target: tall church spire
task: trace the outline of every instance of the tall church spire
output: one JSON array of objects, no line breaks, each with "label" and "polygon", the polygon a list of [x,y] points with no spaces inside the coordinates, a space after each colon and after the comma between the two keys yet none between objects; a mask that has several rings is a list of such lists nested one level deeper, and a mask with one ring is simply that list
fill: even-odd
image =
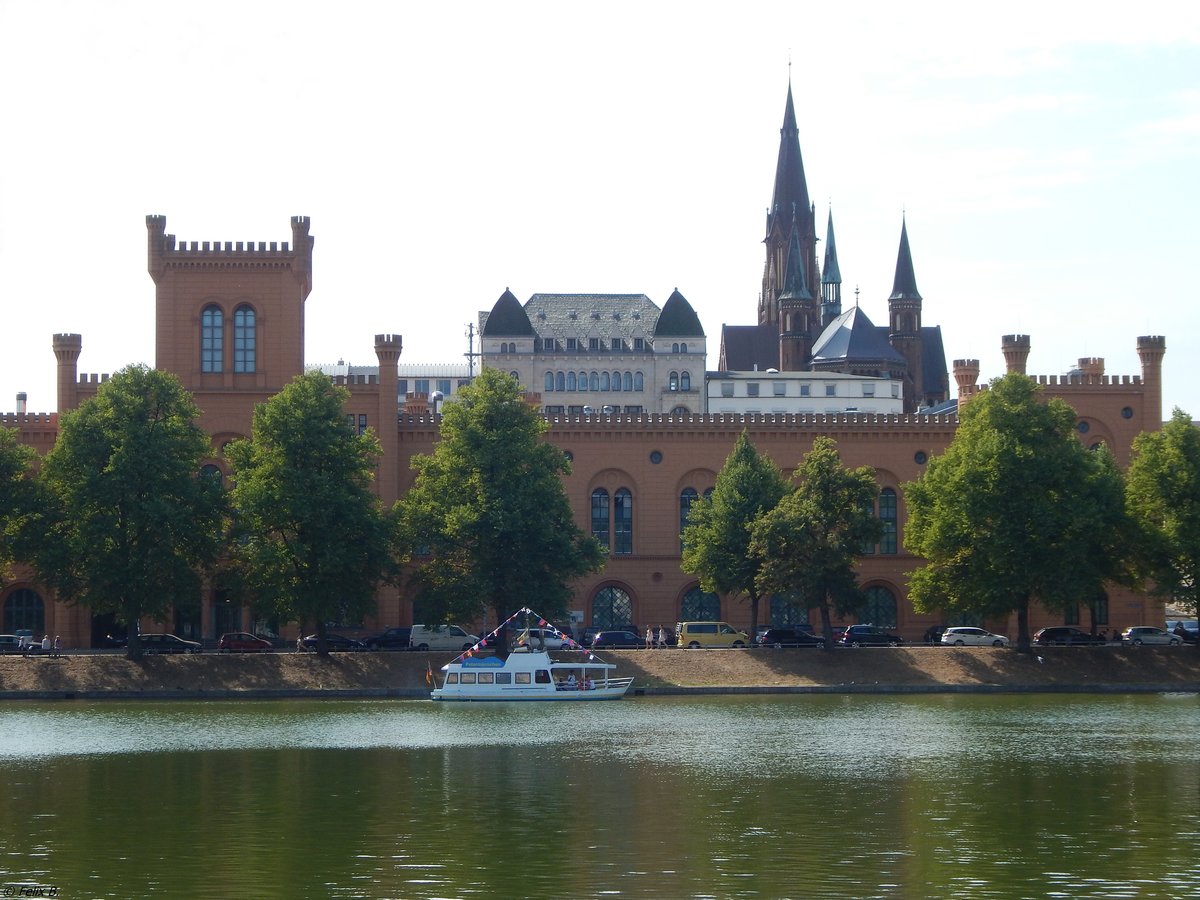
[{"label": "tall church spire", "polygon": [[780,131],[780,141],[772,203],[768,219],[768,237],[777,233],[785,242],[789,235],[793,211],[805,214],[811,207],[800,147],[792,90],[789,81],[783,125]]},{"label": "tall church spire", "polygon": [[831,209],[828,216],[826,243],[821,283],[821,319],[822,327],[826,326],[841,314],[841,286],[842,280],[838,263]]},{"label": "tall church spire", "polygon": [[889,300],[910,300],[921,301],[922,297],[917,289],[906,227],[906,219],[902,217],[902,231],[895,273],[893,291]]}]

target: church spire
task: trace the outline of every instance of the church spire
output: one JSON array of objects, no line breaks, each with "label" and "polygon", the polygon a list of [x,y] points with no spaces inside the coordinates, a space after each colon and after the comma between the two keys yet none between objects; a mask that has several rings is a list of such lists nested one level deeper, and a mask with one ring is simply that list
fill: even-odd
[{"label": "church spire", "polygon": [[800,212],[806,212],[811,208],[798,135],[798,129],[791,86],[789,81],[783,125],[780,131],[780,141],[772,203],[768,218],[768,235],[776,234],[786,241],[794,210]]},{"label": "church spire", "polygon": [[894,279],[893,292],[888,300],[910,300],[921,301],[922,298],[917,289],[906,227],[906,220],[902,216],[902,231]]},{"label": "church spire", "polygon": [[838,264],[831,208],[828,217],[824,264],[821,282],[821,317],[822,327],[826,326],[841,314],[841,276]]}]

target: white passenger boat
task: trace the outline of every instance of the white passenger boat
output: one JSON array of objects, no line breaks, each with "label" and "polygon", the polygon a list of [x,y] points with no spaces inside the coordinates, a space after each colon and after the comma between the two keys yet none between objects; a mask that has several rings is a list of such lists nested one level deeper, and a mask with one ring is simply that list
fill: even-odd
[{"label": "white passenger boat", "polygon": [[602,662],[585,652],[586,660],[572,661],[552,659],[546,651],[520,648],[505,656],[483,656],[467,654],[442,667],[441,685],[431,691],[431,699],[446,701],[583,701],[621,699],[632,684],[633,677],[611,678],[615,664]]}]

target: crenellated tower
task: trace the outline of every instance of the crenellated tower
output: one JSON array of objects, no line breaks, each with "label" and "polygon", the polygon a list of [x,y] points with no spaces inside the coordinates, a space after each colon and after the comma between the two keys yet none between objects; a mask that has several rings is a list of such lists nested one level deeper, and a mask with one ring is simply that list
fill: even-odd
[{"label": "crenellated tower", "polygon": [[59,414],[76,409],[78,403],[78,360],[82,350],[82,335],[74,333],[61,333],[53,335],[52,346],[57,362],[57,410]]},{"label": "crenellated tower", "polygon": [[398,471],[395,461],[398,457],[399,445],[397,426],[399,410],[397,365],[402,351],[402,337],[398,334],[376,334],[373,342],[379,368],[378,425],[376,429],[382,450],[377,469],[377,490],[384,507],[389,508],[399,498]]},{"label": "crenellated tower", "polygon": [[1163,420],[1162,399],[1162,362],[1166,349],[1166,341],[1164,336],[1151,335],[1137,337],[1137,350],[1142,370],[1142,380],[1145,391],[1146,414],[1146,430],[1156,430],[1160,428]]}]

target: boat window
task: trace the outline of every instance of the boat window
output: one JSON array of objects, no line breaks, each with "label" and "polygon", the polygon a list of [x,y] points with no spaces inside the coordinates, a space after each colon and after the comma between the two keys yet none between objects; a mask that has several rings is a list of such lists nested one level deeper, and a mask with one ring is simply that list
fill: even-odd
[{"label": "boat window", "polygon": [[526,672],[517,672],[515,675],[517,684],[530,684],[530,673]]},{"label": "boat window", "polygon": [[458,677],[458,673],[448,673],[446,679],[446,684],[457,684],[459,679]]},{"label": "boat window", "polygon": [[539,684],[547,684],[551,683],[551,678],[548,670],[537,670],[535,681]]},{"label": "boat window", "polygon": [[499,673],[495,673],[495,684],[512,684],[512,673],[501,672]]},{"label": "boat window", "polygon": [[472,684],[476,683],[476,673],[470,672],[472,673],[463,672],[461,675],[461,683],[466,684]]},{"label": "boat window", "polygon": [[481,672],[478,677],[480,684],[492,684],[494,681],[494,673],[488,672]]}]

